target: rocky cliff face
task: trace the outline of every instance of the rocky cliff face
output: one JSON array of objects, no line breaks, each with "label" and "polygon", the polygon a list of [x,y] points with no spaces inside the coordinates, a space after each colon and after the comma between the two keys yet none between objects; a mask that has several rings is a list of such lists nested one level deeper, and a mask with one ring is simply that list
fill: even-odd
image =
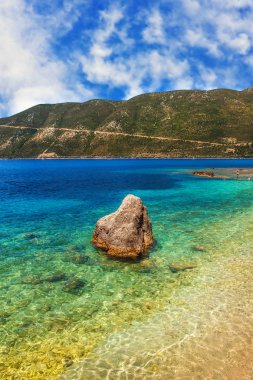
[{"label": "rocky cliff face", "polygon": [[136,259],[146,255],[149,248],[153,245],[154,241],[151,224],[147,211],[140,198],[130,194],[124,198],[122,203],[117,211],[100,219],[97,223],[93,234],[92,241],[95,246],[105,251],[108,256],[124,259]]},{"label": "rocky cliff face", "polygon": [[253,92],[251,88],[243,91],[224,90],[200,91],[177,91],[146,94],[138,96],[127,101],[116,101],[94,100],[83,103],[68,103],[52,105],[39,105],[13,116],[0,119],[0,157],[36,157],[40,156],[77,157],[215,157],[252,157],[253,125]]}]

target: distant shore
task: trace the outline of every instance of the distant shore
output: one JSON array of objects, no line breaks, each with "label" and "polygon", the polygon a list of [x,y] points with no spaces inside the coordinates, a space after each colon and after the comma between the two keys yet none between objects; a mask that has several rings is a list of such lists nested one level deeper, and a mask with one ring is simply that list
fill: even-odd
[{"label": "distant shore", "polygon": [[228,180],[232,179],[243,180],[249,180],[253,179],[253,168],[223,168],[216,169],[218,168],[211,168],[213,169],[205,170],[197,170],[192,172],[192,174],[196,176],[209,178],[214,179],[223,179]]},{"label": "distant shore", "polygon": [[97,156],[91,156],[93,157],[87,156],[78,156],[72,157],[74,156],[70,157],[51,157],[47,158],[37,157],[0,157],[0,160],[56,160],[74,160],[78,159],[83,160],[94,160],[98,159],[109,160],[139,160],[143,159],[148,160],[253,160],[253,157],[210,157],[163,157],[147,156],[125,157],[119,157]]}]

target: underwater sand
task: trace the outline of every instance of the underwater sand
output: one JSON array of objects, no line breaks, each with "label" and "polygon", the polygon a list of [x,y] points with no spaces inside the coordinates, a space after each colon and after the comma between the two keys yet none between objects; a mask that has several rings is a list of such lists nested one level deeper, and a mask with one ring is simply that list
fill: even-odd
[{"label": "underwater sand", "polygon": [[[253,235],[253,183],[249,181],[229,181],[200,178],[188,174],[192,169],[207,168],[218,164],[222,167],[252,167],[252,160],[102,160],[30,161],[0,161],[1,178],[0,187],[2,223],[0,229],[1,256],[0,267],[0,320],[1,324],[0,379],[63,379],[229,379],[252,379],[253,345],[253,303],[252,299],[253,283],[252,247]],[[110,260],[91,246],[90,240],[96,219],[115,210],[128,192],[141,196],[148,209],[157,243],[147,259],[138,263],[119,262]],[[85,286],[72,294],[63,290],[67,280],[74,277],[85,282]],[[195,269],[172,274],[168,265],[183,262],[195,264]],[[60,281],[32,283],[29,279],[44,279],[58,272],[64,273],[66,279]],[[86,255],[85,263],[76,263],[75,255]]]}]

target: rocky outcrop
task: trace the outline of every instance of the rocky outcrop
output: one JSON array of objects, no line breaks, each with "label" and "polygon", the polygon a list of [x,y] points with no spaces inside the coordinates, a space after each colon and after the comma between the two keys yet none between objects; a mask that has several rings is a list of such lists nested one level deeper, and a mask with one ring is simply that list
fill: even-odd
[{"label": "rocky outcrop", "polygon": [[42,159],[58,158],[58,155],[54,152],[42,152],[44,153],[39,154],[37,158]]},{"label": "rocky outcrop", "polygon": [[213,171],[193,171],[192,174],[195,175],[204,177],[213,178],[215,177],[215,175]]},{"label": "rocky outcrop", "polygon": [[98,220],[93,234],[92,241],[95,246],[105,251],[108,256],[125,259],[136,259],[140,257],[145,256],[149,248],[153,245],[154,241],[151,223],[149,219],[147,210],[140,198],[133,195],[127,195],[117,211]]}]

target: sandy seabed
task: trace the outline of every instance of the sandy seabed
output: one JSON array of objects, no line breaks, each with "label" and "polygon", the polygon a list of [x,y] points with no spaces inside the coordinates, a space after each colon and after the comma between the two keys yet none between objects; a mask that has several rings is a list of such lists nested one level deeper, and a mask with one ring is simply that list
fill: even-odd
[{"label": "sandy seabed", "polygon": [[253,271],[253,229],[247,228],[253,225],[253,215],[249,213],[224,224],[227,236],[223,236],[220,247],[214,252],[212,257],[195,274],[187,272],[179,274],[181,287],[174,290],[168,299],[168,303],[163,310],[156,313],[145,322],[139,322],[130,328],[116,334],[105,341],[93,354],[91,358],[79,363],[76,367],[60,377],[61,380],[94,379],[128,379],[139,380],[143,379],[194,380],[251,380],[253,376]]}]

